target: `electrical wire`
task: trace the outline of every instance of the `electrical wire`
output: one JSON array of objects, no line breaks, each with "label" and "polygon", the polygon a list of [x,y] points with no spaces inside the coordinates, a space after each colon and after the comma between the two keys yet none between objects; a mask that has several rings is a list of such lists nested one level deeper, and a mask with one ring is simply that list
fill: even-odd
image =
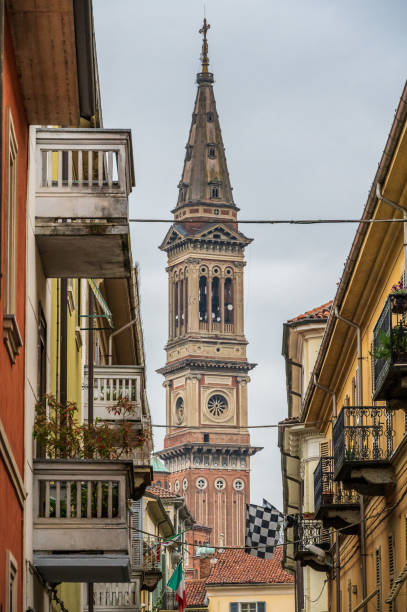
[{"label": "electrical wire", "polygon": [[[394,218],[390,219],[258,219],[227,220],[219,220],[218,222],[224,225],[233,224],[253,224],[280,225],[284,224],[289,225],[305,225],[328,224],[347,224],[360,223],[364,224],[389,223],[406,223],[406,220],[402,218]],[[180,223],[184,224],[193,223],[193,219],[189,220],[161,219],[131,218],[128,223],[169,223],[173,224]]]},{"label": "electrical wire", "polygon": [[[271,424],[258,425],[238,426],[233,426],[234,429],[251,429],[274,428],[288,428],[297,426],[303,424],[299,422],[287,423],[281,422],[283,423]],[[159,428],[176,429],[186,429],[190,430],[194,429],[201,430],[206,428],[202,426],[177,425],[157,424],[151,424],[151,427]],[[319,421],[315,421],[305,424],[310,425],[317,425],[326,424],[332,422],[331,420],[323,420]],[[217,428],[220,426],[211,426]]]}]

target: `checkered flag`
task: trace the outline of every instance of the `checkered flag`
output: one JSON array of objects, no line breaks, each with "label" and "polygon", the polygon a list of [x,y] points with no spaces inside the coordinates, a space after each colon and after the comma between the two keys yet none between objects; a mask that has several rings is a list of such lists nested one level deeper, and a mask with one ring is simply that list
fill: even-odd
[{"label": "checkered flag", "polygon": [[247,553],[257,557],[270,560],[273,557],[274,549],[280,538],[280,532],[284,517],[278,510],[263,498],[263,505],[261,506],[250,504],[246,504],[246,536],[245,547]]}]

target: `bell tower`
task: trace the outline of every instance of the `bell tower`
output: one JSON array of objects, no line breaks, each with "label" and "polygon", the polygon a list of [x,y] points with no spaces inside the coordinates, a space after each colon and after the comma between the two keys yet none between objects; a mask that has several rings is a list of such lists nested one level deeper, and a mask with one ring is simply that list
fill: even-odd
[{"label": "bell tower", "polygon": [[251,446],[247,427],[248,417],[247,384],[250,380],[248,373],[255,365],[247,362],[244,329],[243,297],[244,249],[252,241],[239,231],[237,216],[239,210],[234,203],[213,89],[214,75],[209,71],[207,32],[210,26],[203,20],[202,70],[197,76],[197,93],[187,145],[182,177],[178,187],[178,200],[174,211],[174,221],[160,248],[168,254],[169,336],[166,348],[166,365],[158,371],[165,377],[167,431],[163,450],[157,453],[170,471],[169,481],[173,490],[186,498],[188,507],[203,532],[210,533],[209,540],[211,545],[240,546],[244,544],[245,522],[245,507],[250,495],[250,456],[260,449]]}]

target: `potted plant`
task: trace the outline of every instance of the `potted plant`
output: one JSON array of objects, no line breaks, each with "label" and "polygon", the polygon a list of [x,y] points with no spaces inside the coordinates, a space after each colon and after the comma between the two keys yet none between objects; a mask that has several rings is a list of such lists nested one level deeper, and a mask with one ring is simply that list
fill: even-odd
[{"label": "potted plant", "polygon": [[396,362],[407,362],[407,326],[401,323],[392,328],[391,335],[382,330],[379,331],[374,344],[373,357],[377,360],[387,360],[392,359]]},{"label": "potted plant", "polygon": [[400,280],[399,282],[392,286],[391,290],[390,299],[392,311],[393,313],[400,314],[407,312],[407,286],[404,285],[403,281]]}]

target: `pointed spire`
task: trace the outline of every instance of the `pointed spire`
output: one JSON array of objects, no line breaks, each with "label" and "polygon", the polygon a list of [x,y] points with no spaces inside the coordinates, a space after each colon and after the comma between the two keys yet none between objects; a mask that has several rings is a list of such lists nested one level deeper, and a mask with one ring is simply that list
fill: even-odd
[{"label": "pointed spire", "polygon": [[203,37],[201,61],[203,71],[197,74],[197,80],[198,88],[186,150],[186,154],[181,181],[178,186],[179,194],[177,205],[174,211],[176,220],[184,220],[194,218],[226,218],[230,221],[236,220],[237,208],[234,203],[219,120],[213,89],[213,74],[208,71],[209,61],[208,55],[207,32],[210,26],[204,17],[203,27],[199,30]]}]

